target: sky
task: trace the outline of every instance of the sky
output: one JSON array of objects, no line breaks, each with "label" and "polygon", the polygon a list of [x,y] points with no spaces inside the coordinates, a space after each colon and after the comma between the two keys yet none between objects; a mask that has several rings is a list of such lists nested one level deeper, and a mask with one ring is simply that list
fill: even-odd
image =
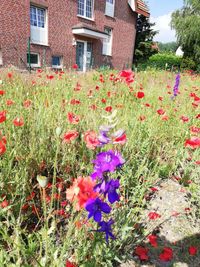
[{"label": "sky", "polygon": [[157,41],[165,43],[167,42],[176,41],[175,32],[173,29],[172,31],[170,25],[171,18],[171,14],[174,10],[179,9],[183,6],[183,0],[148,0],[148,5],[150,9],[150,15],[151,13],[150,20],[151,22],[155,22],[156,24],[154,28],[154,29],[159,31],[159,35],[158,33],[154,38],[154,41]]}]

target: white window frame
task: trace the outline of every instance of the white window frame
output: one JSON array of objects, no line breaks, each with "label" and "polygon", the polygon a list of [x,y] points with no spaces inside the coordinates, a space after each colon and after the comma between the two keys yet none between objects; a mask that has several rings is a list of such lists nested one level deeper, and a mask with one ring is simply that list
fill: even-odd
[{"label": "white window frame", "polygon": [[86,16],[86,1],[88,0],[84,0],[84,15],[78,14],[78,10],[79,12],[78,7],[78,1],[80,0],[77,0],[77,17],[79,17],[89,20],[94,21],[94,12],[95,0],[91,0],[92,2],[92,17],[91,18]]},{"label": "white window frame", "polygon": [[[32,39],[32,35],[31,38],[31,43],[36,44],[48,46],[48,15],[47,8],[42,7],[32,4],[30,6],[30,28],[31,32],[35,30],[39,30],[45,32],[45,39],[47,39],[43,42],[42,42]],[[31,25],[31,7],[37,8],[36,9],[36,14],[38,14],[38,9],[43,9],[45,12],[44,25],[44,29],[43,27],[39,27],[37,26]],[[36,15],[36,19],[38,23],[38,15]],[[42,34],[44,34],[43,32]]]},{"label": "white window frame", "polygon": [[104,30],[105,33],[107,29],[109,29],[111,33],[111,35],[107,37],[108,38],[103,40],[102,54],[108,56],[112,56],[112,50],[113,34],[113,29],[109,27],[105,27]]},{"label": "white window frame", "polygon": [[[106,0],[105,13],[105,15],[110,17],[114,17],[115,11],[115,0],[110,0]],[[110,2],[112,1],[112,3]]]},{"label": "white window frame", "polygon": [[0,50],[0,66],[3,65],[3,55],[1,47]]},{"label": "white window frame", "polygon": [[63,56],[61,56],[53,55],[52,58],[55,57],[59,57],[60,59],[60,65],[52,65],[52,68],[55,69],[63,69]]},{"label": "white window frame", "polygon": [[[40,54],[38,53],[32,52],[29,54],[37,55],[38,57],[38,63],[36,64],[32,64],[31,62],[30,66],[34,68],[41,67],[41,65]],[[27,66],[29,66],[29,62],[27,62]],[[28,52],[27,55],[28,57]]]}]

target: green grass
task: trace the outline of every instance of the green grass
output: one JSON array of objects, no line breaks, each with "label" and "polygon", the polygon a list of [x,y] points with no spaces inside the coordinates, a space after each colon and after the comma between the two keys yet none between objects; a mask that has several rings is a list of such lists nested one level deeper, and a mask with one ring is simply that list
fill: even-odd
[{"label": "green grass", "polygon": [[[133,248],[145,237],[143,231],[134,226],[140,221],[140,216],[146,204],[145,195],[149,192],[149,188],[157,183],[161,179],[167,179],[173,175],[180,176],[185,179],[193,180],[192,189],[194,200],[198,203],[199,167],[193,163],[199,160],[199,149],[193,150],[184,147],[185,140],[191,137],[190,126],[200,127],[200,120],[195,118],[200,112],[200,107],[193,108],[190,93],[195,92],[198,96],[200,77],[187,74],[181,74],[180,94],[173,102],[168,92],[172,92],[175,79],[175,74],[168,72],[158,72],[153,71],[137,73],[130,89],[124,81],[114,83],[109,80],[110,71],[103,71],[105,83],[100,83],[99,78],[100,72],[92,72],[84,75],[75,73],[53,74],[54,78],[50,80],[46,78],[46,73],[27,75],[23,75],[13,72],[13,78],[7,78],[8,69],[0,72],[0,78],[3,82],[0,89],[5,91],[5,95],[0,95],[0,112],[6,109],[6,121],[0,124],[0,130],[7,140],[6,151],[0,158],[0,204],[6,199],[10,205],[0,209],[0,266],[65,266],[66,259],[76,263],[80,266],[113,266],[133,252]],[[113,119],[116,124],[115,129],[126,129],[127,141],[125,145],[116,147],[127,161],[119,175],[121,183],[120,192],[122,199],[119,203],[113,205],[112,216],[115,220],[114,233],[118,237],[107,245],[102,235],[93,231],[97,226],[90,220],[81,227],[77,227],[77,222],[87,220],[87,213],[83,210],[77,213],[69,203],[62,209],[61,202],[66,200],[66,190],[70,185],[73,179],[82,176],[89,176],[93,168],[91,161],[99,151],[114,148],[110,145],[93,150],[88,149],[84,141],[83,135],[88,130],[93,130],[98,133],[100,125],[109,123],[105,116],[112,114],[105,111],[106,106],[112,106],[112,110],[117,112],[117,116]],[[36,178],[38,174],[47,176],[52,184],[52,188],[47,188],[46,193],[50,199],[50,204],[42,200],[43,195]],[[70,144],[63,144],[62,139],[64,132],[76,129],[80,136]],[[72,112],[80,116],[80,122],[76,125],[70,124],[67,119],[67,112]],[[156,111],[160,108],[164,109],[169,119],[163,121]],[[18,127],[13,125],[13,120],[17,117],[22,117],[25,125]],[[142,99],[137,99],[134,94],[142,88],[146,96]],[[71,99],[77,99],[81,101],[81,105],[70,105]],[[62,180],[63,187],[60,192],[56,186],[59,182],[58,177]],[[31,100],[31,107],[25,108],[23,104],[25,100]],[[189,118],[189,122],[184,123],[180,118],[184,115]],[[34,191],[36,197],[27,201],[27,197]],[[73,90],[78,82],[82,86],[80,91]],[[55,211],[61,209],[65,210],[63,216],[58,215]],[[57,201],[52,197],[53,193],[61,194]],[[6,103],[9,98],[15,103],[9,107]],[[91,105],[96,105],[97,109],[91,109]],[[102,98],[106,99],[106,104],[101,102]],[[92,89],[92,97],[87,95]],[[152,107],[147,107],[144,103],[149,103]],[[157,98],[163,97],[162,102]],[[192,161],[186,160],[191,156]],[[145,116],[144,121],[139,118]],[[27,209],[23,206],[28,203]],[[114,70],[115,76],[119,74]],[[61,130],[60,136],[57,130]],[[99,90],[95,89],[98,84]]]}]

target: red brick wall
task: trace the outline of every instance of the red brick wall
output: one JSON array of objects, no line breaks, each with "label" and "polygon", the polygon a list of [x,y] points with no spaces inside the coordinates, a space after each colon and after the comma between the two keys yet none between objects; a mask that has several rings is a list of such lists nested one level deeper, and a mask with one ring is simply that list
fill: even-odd
[{"label": "red brick wall", "polygon": [[[31,3],[37,5],[46,7],[48,11],[48,42],[49,46],[31,45],[31,51],[40,53],[41,63],[51,66],[51,61],[52,55],[63,56],[64,65],[68,67],[75,63],[76,57],[76,47],[72,46],[73,37],[77,37],[79,39],[85,39],[80,36],[73,36],[72,31],[72,27],[79,23],[87,24],[99,30],[104,31],[105,26],[109,27],[113,29],[113,36],[112,57],[105,58],[102,54],[102,40],[87,39],[93,42],[93,46],[94,66],[102,66],[107,59],[112,66],[119,69],[124,67],[132,62],[136,31],[135,27],[137,14],[132,11],[125,0],[115,0],[115,17],[111,18],[104,15],[105,11],[105,0],[95,0],[95,9],[94,16],[95,20],[93,21],[77,17],[77,0],[33,0]],[[3,53],[3,61],[5,65],[12,64],[24,68],[24,64],[20,59],[20,58],[26,63],[27,44],[30,33],[30,1],[28,0],[0,0],[0,47]]]}]

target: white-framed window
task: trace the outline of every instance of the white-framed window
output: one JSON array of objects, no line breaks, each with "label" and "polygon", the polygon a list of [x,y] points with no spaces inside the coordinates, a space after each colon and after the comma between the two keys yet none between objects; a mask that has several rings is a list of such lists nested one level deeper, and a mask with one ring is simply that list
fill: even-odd
[{"label": "white-framed window", "polygon": [[29,67],[29,61],[30,59],[30,63],[31,67],[41,67],[40,61],[40,57],[38,53],[30,53],[30,56],[29,53],[27,53],[27,64]]},{"label": "white-framed window", "polygon": [[30,17],[31,35],[31,42],[34,43],[43,45],[47,45],[48,44],[47,31],[47,10],[44,8],[39,7],[35,6],[30,6]]},{"label": "white-framed window", "polygon": [[3,58],[2,49],[0,49],[0,65],[3,65]]},{"label": "white-framed window", "polygon": [[78,16],[79,16],[89,19],[93,19],[94,4],[94,0],[78,0]]},{"label": "white-framed window", "polygon": [[114,17],[115,2],[115,0],[106,0],[106,2],[105,15],[112,17]]},{"label": "white-framed window", "polygon": [[112,37],[113,39],[112,34],[113,36],[112,30],[111,28],[105,27],[104,30],[104,32],[108,34],[108,35],[107,39],[104,39],[103,42],[103,47],[102,54],[105,55],[111,56],[112,54]]},{"label": "white-framed window", "polygon": [[56,68],[61,69],[63,66],[63,58],[60,56],[52,56],[52,68]]}]

